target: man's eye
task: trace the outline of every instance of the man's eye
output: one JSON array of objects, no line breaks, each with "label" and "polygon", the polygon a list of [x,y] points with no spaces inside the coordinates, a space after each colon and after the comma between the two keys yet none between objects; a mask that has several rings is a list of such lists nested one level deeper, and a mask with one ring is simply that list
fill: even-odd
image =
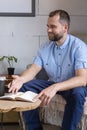
[{"label": "man's eye", "polygon": [[52,29],[56,28],[56,26],[51,26]]},{"label": "man's eye", "polygon": [[53,25],[48,26],[47,24],[47,28],[52,29],[57,27]]}]

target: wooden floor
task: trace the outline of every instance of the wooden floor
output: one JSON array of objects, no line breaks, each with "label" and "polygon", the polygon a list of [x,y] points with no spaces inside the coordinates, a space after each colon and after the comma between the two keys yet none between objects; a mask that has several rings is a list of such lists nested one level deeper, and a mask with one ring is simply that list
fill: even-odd
[{"label": "wooden floor", "polygon": [[[3,126],[3,130],[21,130],[18,124],[6,124]],[[43,130],[61,130],[61,128],[56,126],[50,125],[43,125]],[[80,130],[79,128],[78,130]]]},{"label": "wooden floor", "polygon": [[[3,130],[21,130],[18,124],[3,124]],[[56,126],[44,125],[43,126],[43,130],[62,130],[60,128]]]}]

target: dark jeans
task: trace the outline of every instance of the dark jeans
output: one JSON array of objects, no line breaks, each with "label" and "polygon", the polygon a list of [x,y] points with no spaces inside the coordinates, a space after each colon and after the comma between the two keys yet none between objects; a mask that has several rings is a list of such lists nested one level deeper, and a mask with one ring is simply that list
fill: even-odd
[{"label": "dark jeans", "polygon": [[[62,130],[76,130],[77,127],[82,115],[84,102],[85,102],[85,98],[87,95],[87,87],[79,87],[66,91],[59,92],[56,94],[60,94],[66,101],[66,104],[64,114],[62,125]],[[39,114],[38,109],[34,109],[36,110],[27,111],[23,113],[24,115],[25,120],[27,128],[29,129],[27,130],[43,130],[42,126],[39,119]],[[23,86],[23,87],[19,90],[24,92],[29,90],[37,93],[42,92],[40,91],[51,85],[55,83],[54,82],[41,80],[32,80],[32,81],[25,83]]]}]

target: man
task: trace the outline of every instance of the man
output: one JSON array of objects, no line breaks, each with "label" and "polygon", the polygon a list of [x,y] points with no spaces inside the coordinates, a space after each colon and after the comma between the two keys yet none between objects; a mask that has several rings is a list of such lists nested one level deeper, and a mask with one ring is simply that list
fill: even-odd
[{"label": "man", "polygon": [[[69,34],[68,33],[69,28],[70,24],[70,19],[69,15],[66,11],[62,10],[56,10],[52,12],[49,15],[47,23],[47,29],[49,40],[50,41],[43,45],[42,46],[39,50],[37,56],[36,56],[32,65],[28,70],[25,70],[21,76],[13,76],[14,79],[11,88],[9,84],[9,92],[26,91],[30,90],[40,94],[38,94],[37,98],[41,99],[42,103],[42,105],[47,105],[55,95],[56,93],[61,95],[66,100],[66,104],[64,114],[62,126],[62,130],[76,130],[79,122],[81,118],[83,110],[83,106],[85,101],[85,97],[87,96],[87,89],[86,85],[87,81],[87,46],[84,42],[77,38]],[[24,112],[24,114],[25,120],[29,130],[42,130],[42,127],[39,120],[38,110],[36,108],[36,110]],[[33,79],[36,75],[43,67],[46,71],[48,75],[49,79],[48,81],[40,80],[33,80]]]}]

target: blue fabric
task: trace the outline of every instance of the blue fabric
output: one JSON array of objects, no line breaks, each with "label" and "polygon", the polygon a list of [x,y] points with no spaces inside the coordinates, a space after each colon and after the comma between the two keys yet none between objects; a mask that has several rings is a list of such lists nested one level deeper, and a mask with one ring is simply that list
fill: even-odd
[{"label": "blue fabric", "polygon": [[[83,110],[83,106],[85,101],[85,97],[87,96],[87,87],[77,87],[79,88],[70,89],[72,90],[58,92],[57,94],[61,95],[66,101],[66,103],[64,115],[62,126],[62,130],[76,130],[78,123],[80,120]],[[35,110],[23,112],[26,123],[27,127],[28,130],[43,130],[43,129],[40,122],[39,116],[38,109],[35,109]],[[24,92],[29,90],[34,92],[38,93],[44,89],[45,88],[53,84],[54,84],[54,82],[41,80],[32,80],[32,81],[25,83],[21,89],[19,90]]]},{"label": "blue fabric", "polygon": [[62,129],[60,130],[77,130],[78,123],[79,123],[83,112],[83,108],[85,100],[85,98],[87,95],[87,87],[77,87],[79,88],[75,88],[64,92],[63,90],[63,92],[59,92],[61,96],[62,95],[66,101],[66,104],[64,114],[62,125]]},{"label": "blue fabric", "polygon": [[67,38],[63,45],[59,46],[55,44],[57,43],[50,41],[46,43],[47,44],[42,45],[36,57],[35,58],[33,63],[38,65],[42,67],[46,70],[47,74],[48,74],[49,80],[56,82],[60,82],[68,79],[74,76],[75,74],[75,70],[82,68],[87,68],[87,46],[84,42],[77,38],[71,35],[67,35]]}]

